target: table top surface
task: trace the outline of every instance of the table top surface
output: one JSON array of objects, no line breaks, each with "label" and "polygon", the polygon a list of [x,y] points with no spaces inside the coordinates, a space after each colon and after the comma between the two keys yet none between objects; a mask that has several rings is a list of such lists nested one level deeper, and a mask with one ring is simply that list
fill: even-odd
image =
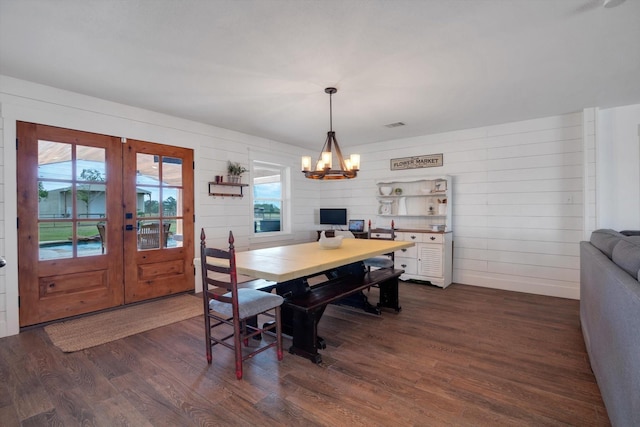
[{"label": "table top surface", "polygon": [[238,273],[258,278],[280,282],[313,275],[344,265],[364,260],[379,255],[414,246],[413,242],[382,240],[356,239],[347,238],[342,240],[342,245],[336,249],[324,249],[316,242],[274,247],[236,253],[236,268]]}]

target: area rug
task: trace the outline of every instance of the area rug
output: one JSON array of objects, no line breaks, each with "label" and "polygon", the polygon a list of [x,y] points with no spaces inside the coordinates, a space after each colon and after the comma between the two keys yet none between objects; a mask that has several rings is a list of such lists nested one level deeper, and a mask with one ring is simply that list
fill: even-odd
[{"label": "area rug", "polygon": [[181,295],[92,315],[49,325],[44,328],[54,345],[64,352],[74,352],[99,345],[149,330],[191,318],[196,316],[203,315],[203,305],[202,298],[186,294]]}]

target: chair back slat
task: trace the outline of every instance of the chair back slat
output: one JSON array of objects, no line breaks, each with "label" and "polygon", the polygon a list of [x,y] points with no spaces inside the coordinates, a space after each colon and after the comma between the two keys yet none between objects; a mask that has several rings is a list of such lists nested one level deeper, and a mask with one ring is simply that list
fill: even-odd
[{"label": "chair back slat", "polygon": [[[206,236],[203,229],[201,232],[201,260],[203,285],[221,288],[226,292],[231,292],[231,297],[226,297],[209,289],[202,289],[209,296],[217,300],[234,304],[236,310],[238,298],[237,293],[237,275],[235,269],[235,257],[234,238],[231,230],[229,233],[229,250],[225,250],[217,248],[206,248]],[[211,277],[209,272],[216,273],[216,277]]]},{"label": "chair back slat", "polygon": [[389,240],[395,240],[395,232],[394,223],[392,220],[390,228],[372,228],[371,219],[368,222],[368,239]]}]

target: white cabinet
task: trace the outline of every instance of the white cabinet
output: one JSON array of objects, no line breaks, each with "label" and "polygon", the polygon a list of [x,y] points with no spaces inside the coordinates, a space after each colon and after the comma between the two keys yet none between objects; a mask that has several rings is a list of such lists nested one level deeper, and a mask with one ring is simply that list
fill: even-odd
[{"label": "white cabinet", "polygon": [[445,288],[452,283],[452,251],[453,247],[452,232],[434,232],[423,230],[400,230],[396,234],[396,240],[409,241],[415,242],[415,246],[404,250],[395,251],[394,255],[396,267],[404,269],[405,273],[401,276],[401,280],[410,280],[427,281],[436,286]]},{"label": "white cabinet", "polygon": [[406,270],[400,279],[407,280],[427,281],[434,285],[445,288],[452,282],[453,245],[452,200],[452,180],[450,176],[444,175],[417,178],[380,180],[376,182],[376,196],[377,202],[376,227],[389,227],[392,221],[396,230],[396,240],[411,241],[415,243],[414,247],[395,252],[395,266]]}]

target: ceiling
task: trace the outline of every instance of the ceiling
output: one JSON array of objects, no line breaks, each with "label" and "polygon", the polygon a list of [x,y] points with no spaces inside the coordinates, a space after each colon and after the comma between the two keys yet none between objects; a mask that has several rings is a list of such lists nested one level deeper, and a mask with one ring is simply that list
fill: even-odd
[{"label": "ceiling", "polygon": [[[0,0],[0,74],[304,147],[320,149],[329,128],[329,96],[323,92],[328,85],[339,88],[333,99],[333,127],[344,152],[354,145],[568,113],[594,106],[602,108],[640,103],[640,0],[614,1],[615,7],[603,8],[603,0],[273,0],[150,0],[128,1],[86,0]],[[389,129],[384,125],[402,121],[406,125]]]}]

